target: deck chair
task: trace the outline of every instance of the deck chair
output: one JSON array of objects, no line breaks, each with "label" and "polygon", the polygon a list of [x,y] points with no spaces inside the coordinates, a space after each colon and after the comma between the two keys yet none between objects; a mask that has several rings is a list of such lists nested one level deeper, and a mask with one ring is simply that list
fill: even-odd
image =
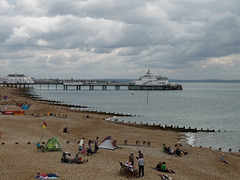
[{"label": "deck chair", "polygon": [[120,174],[124,175],[125,173],[125,171],[124,166],[122,162],[118,162],[120,163]]}]

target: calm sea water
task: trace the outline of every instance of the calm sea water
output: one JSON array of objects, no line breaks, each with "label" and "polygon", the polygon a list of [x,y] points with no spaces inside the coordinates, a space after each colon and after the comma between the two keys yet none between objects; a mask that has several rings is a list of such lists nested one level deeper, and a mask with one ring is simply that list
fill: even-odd
[{"label": "calm sea water", "polygon": [[133,117],[118,117],[119,120],[129,121],[138,123],[143,122],[143,123],[180,126],[209,129],[221,130],[221,132],[209,133],[189,133],[191,144],[195,146],[213,147],[215,149],[222,148],[225,152],[230,148],[234,151],[238,151],[240,148],[240,127],[239,123],[240,115],[240,84],[230,83],[182,83],[184,90],[182,91],[128,91],[127,89],[115,90],[112,87],[105,91],[101,90],[101,87],[91,91],[86,88],[78,91],[74,88],[66,90],[62,90],[62,86],[59,86],[57,90],[55,86],[51,87],[48,91],[47,87],[39,87],[35,86],[33,92],[44,99],[64,101],[67,104],[82,105],[89,106],[88,110],[93,110],[138,115]]}]

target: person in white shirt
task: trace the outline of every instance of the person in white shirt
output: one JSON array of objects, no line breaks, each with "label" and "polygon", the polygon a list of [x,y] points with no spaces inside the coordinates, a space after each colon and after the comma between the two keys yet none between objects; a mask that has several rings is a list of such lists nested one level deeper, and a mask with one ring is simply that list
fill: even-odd
[{"label": "person in white shirt", "polygon": [[81,152],[83,148],[84,141],[84,137],[80,140],[79,147],[79,151]]},{"label": "person in white shirt", "polygon": [[144,168],[145,162],[142,156],[141,155],[139,159],[138,159],[139,173],[139,178],[141,175],[141,173],[143,178],[144,176]]}]

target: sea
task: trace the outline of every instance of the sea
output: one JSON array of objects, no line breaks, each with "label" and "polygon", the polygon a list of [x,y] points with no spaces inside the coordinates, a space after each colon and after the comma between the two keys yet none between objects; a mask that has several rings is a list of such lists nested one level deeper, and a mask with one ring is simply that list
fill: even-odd
[{"label": "sea", "polygon": [[126,88],[122,88],[119,90],[115,90],[114,87],[110,87],[106,90],[102,90],[101,87],[97,87],[93,90],[91,90],[87,87],[80,90],[76,90],[76,87],[70,87],[65,91],[61,85],[55,86],[41,86],[33,85],[32,93],[46,100],[53,100],[60,101],[64,104],[87,106],[84,110],[110,112],[129,114],[134,115],[130,117],[118,117],[119,121],[154,124],[171,125],[189,128],[206,129],[215,129],[216,132],[183,133],[187,136],[187,142],[191,145],[197,147],[210,147],[217,150],[220,148],[226,152],[230,149],[234,152],[240,151],[240,83],[181,83],[183,87],[182,91],[131,91]]}]

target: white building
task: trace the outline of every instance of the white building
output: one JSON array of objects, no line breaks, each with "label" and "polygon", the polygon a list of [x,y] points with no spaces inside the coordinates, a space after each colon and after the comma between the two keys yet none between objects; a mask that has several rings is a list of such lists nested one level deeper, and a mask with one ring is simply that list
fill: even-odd
[{"label": "white building", "polygon": [[7,76],[0,78],[0,83],[10,83],[14,84],[19,83],[30,83],[28,84],[34,83],[34,79],[26,76],[22,74],[8,74]]}]

